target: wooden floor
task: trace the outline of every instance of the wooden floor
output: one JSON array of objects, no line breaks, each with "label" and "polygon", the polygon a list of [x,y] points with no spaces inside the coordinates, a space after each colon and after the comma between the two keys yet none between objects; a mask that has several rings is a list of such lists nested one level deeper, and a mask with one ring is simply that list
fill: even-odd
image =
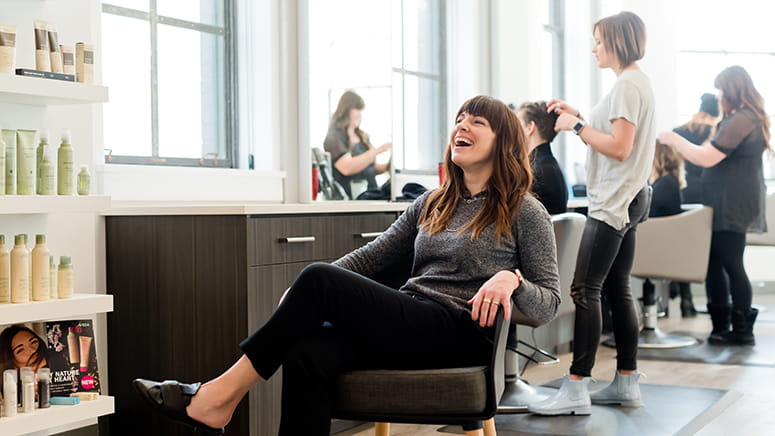
[{"label": "wooden floor", "polygon": [[[639,369],[648,376],[641,383],[715,388],[732,390],[741,393],[741,397],[706,425],[697,435],[754,435],[775,434],[775,369],[771,368],[642,360],[639,364]],[[672,317],[660,319],[659,324],[661,329],[668,332],[677,330],[692,331],[710,331],[710,321],[707,315],[701,315],[697,318],[681,319],[676,300],[671,303]],[[563,354],[559,364],[550,366],[529,366],[522,377],[532,384],[541,384],[561,377],[568,371],[571,355]],[[598,380],[612,380],[615,366],[615,350],[601,345],[592,377]],[[447,434],[437,432],[438,426],[395,424],[391,426],[391,436],[437,436]],[[775,294],[755,295],[754,303],[763,306],[770,311],[775,311]],[[345,436],[370,436],[374,434],[372,425],[365,424],[340,435]],[[760,334],[775,334],[775,323],[757,323],[754,332]]]}]

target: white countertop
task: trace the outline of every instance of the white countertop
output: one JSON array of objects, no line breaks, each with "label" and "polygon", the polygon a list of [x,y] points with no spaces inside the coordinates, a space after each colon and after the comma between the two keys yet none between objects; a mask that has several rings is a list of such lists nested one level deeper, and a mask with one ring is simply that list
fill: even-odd
[{"label": "white countertop", "polygon": [[405,210],[412,202],[362,201],[321,201],[310,203],[181,203],[159,202],[125,202],[113,201],[110,209],[103,211],[101,215],[108,216],[176,215],[256,215],[289,214],[340,213],[381,212],[393,212]]}]

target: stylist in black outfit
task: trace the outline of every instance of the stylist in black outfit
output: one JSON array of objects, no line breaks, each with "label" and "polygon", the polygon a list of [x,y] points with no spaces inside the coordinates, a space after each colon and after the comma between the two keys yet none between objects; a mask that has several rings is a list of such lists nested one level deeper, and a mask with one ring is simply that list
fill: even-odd
[{"label": "stylist in black outfit", "polygon": [[531,166],[535,176],[532,192],[545,207],[551,215],[567,212],[568,191],[564,175],[551,149],[551,143],[558,133],[553,129],[559,114],[554,112],[548,113],[545,101],[523,103],[516,112],[528,142],[530,152]]},{"label": "stylist in black outfit", "polygon": [[723,70],[716,78],[715,82],[724,116],[713,138],[698,147],[673,132],[660,133],[659,141],[674,146],[688,160],[705,168],[702,174],[703,204],[713,207],[713,230],[706,286],[708,309],[714,327],[707,341],[712,344],[755,345],[753,327],[758,311],[752,307],[752,288],[744,267],[743,259],[747,232],[765,232],[765,187],[763,175],[762,152],[769,148],[770,132],[770,121],[764,110],[764,102],[746,70],[738,65]]}]

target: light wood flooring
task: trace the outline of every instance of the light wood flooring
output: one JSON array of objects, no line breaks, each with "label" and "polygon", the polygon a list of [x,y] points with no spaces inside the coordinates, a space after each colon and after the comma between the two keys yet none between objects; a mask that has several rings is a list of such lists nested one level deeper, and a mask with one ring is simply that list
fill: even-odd
[{"label": "light wood flooring", "polygon": [[[762,367],[704,364],[647,360],[640,360],[639,370],[648,376],[640,382],[650,384],[673,385],[726,389],[738,392],[743,395],[695,434],[702,435],[758,435],[775,434],[775,369]],[[667,332],[680,330],[687,331],[710,331],[710,321],[707,315],[701,315],[696,318],[681,319],[676,300],[670,305],[672,317],[660,319],[658,327]],[[567,373],[571,356],[563,353],[560,364],[549,366],[529,366],[522,377],[532,384],[542,384],[561,377]],[[612,380],[615,367],[615,350],[601,346],[598,352],[596,365],[592,376],[599,381]],[[438,426],[392,424],[390,436],[438,436],[448,434],[437,432]],[[775,311],[775,294],[755,294],[754,303],[763,306],[770,311]],[[344,436],[370,436],[374,434],[372,424],[364,424],[356,428],[338,435]],[[755,334],[775,334],[775,322],[755,324]],[[702,300],[698,300],[698,307],[702,307]]]}]

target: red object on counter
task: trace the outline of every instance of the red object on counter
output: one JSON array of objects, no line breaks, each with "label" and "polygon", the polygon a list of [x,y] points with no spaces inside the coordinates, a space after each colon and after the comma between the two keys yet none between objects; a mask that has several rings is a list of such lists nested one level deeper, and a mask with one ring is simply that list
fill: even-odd
[{"label": "red object on counter", "polygon": [[319,185],[319,168],[317,164],[313,164],[312,167],[312,200],[315,201],[318,193]]}]

